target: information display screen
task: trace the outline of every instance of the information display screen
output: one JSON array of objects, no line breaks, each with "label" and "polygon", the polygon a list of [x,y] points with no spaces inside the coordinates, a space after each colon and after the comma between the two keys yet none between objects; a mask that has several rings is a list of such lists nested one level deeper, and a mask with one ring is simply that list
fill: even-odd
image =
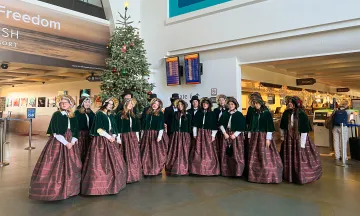
[{"label": "information display screen", "polygon": [[167,85],[169,86],[180,85],[179,67],[179,58],[177,57],[169,57],[167,58],[166,59],[166,67]]},{"label": "information display screen", "polygon": [[190,54],[184,56],[185,68],[186,85],[187,84],[199,84],[201,83],[200,64],[199,54]]}]

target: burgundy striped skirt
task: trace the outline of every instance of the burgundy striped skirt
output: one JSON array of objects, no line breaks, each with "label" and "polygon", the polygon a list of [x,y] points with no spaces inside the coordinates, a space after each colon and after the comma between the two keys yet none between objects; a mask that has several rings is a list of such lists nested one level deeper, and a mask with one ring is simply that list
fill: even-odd
[{"label": "burgundy striped skirt", "polygon": [[[237,177],[242,176],[244,169],[245,165],[244,154],[244,136],[245,135],[241,134],[234,139],[229,138],[227,141],[224,137],[221,143],[221,174],[222,176],[233,177]],[[231,146],[233,150],[233,152],[232,156],[228,156],[226,152],[227,146]],[[227,129],[227,133],[231,136],[234,133],[228,130]]]},{"label": "burgundy striped skirt", "polygon": [[197,134],[196,140],[196,144],[192,148],[190,152],[189,161],[189,172],[193,174],[200,175],[211,176],[220,174],[220,168],[218,156],[216,150],[216,143],[212,141],[212,131],[199,128]]},{"label": "burgundy striped skirt", "polygon": [[252,132],[251,134],[249,150],[249,166],[248,181],[258,183],[278,183],[282,182],[282,177],[283,167],[280,156],[276,148],[274,141],[271,141],[271,144],[268,149],[266,146],[266,132]]},{"label": "burgundy striped skirt", "polygon": [[188,174],[189,160],[189,154],[191,142],[190,134],[186,132],[173,132],[170,138],[169,147],[169,149],[167,159],[165,167],[168,174],[173,175],[186,175]]},{"label": "burgundy striped skirt", "polygon": [[82,176],[81,193],[84,195],[101,195],[116,194],[126,186],[127,172],[126,168],[126,164],[123,157],[120,152],[119,145],[115,142],[111,143],[107,138],[100,136],[95,136],[93,138],[86,157],[83,169]]},{"label": "burgundy striped skirt", "polygon": [[83,130],[79,131],[79,137],[77,147],[78,147],[81,154],[81,159],[83,163],[85,160],[87,151],[90,145],[90,138],[89,131],[88,131]]},{"label": "burgundy striped skirt", "polygon": [[246,180],[248,177],[248,162],[249,160],[248,161],[249,156],[248,158],[249,150],[249,145],[250,139],[248,137],[248,133],[245,133],[244,136],[245,137],[244,142],[244,157],[245,165],[244,170],[242,175]]},{"label": "burgundy striped skirt", "polygon": [[215,143],[217,155],[219,160],[220,166],[222,162],[222,145],[224,137],[224,136],[221,130],[218,130],[217,134],[216,135]]},{"label": "burgundy striped skirt", "polygon": [[[65,145],[61,143],[54,137],[50,136],[48,141],[43,150],[36,164],[31,178],[29,194],[30,199],[46,201],[64,200],[72,196],[77,196],[80,192],[81,170],[82,167],[79,149],[75,146],[69,150]],[[71,131],[67,130],[65,137],[66,140],[71,141],[72,135]]]},{"label": "burgundy striped skirt", "polygon": [[123,133],[121,134],[121,138],[122,144],[119,146],[121,146],[123,155],[124,155],[124,159],[127,165],[127,183],[131,183],[139,181],[142,179],[142,167],[140,153],[139,142],[135,132],[130,132],[128,133]]},{"label": "burgundy striped skirt", "polygon": [[141,161],[143,168],[143,172],[145,176],[159,175],[164,167],[166,162],[167,154],[169,139],[166,133],[164,131],[161,141],[157,143],[157,139],[159,131],[153,130],[145,130],[140,143]]},{"label": "burgundy striped skirt", "polygon": [[305,148],[301,148],[300,135],[294,136],[293,137],[294,133],[292,131],[289,133],[285,131],[283,151],[284,170],[283,177],[285,181],[292,182],[300,184],[304,184],[319,180],[322,174],[322,167],[319,154],[314,143],[313,143],[308,135],[306,141]]}]

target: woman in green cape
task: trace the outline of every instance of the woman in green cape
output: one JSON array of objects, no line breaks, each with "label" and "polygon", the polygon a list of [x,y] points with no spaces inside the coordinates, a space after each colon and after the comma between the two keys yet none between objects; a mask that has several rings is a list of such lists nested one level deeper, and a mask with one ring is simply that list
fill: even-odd
[{"label": "woman in green cape", "polygon": [[84,195],[103,195],[116,194],[126,186],[127,175],[126,164],[120,149],[120,135],[118,132],[114,116],[110,112],[116,109],[119,103],[117,99],[111,96],[110,98],[103,100],[101,108],[96,113],[94,121],[90,133],[93,136],[91,144],[88,150],[83,169],[82,176],[81,193]]},{"label": "woman in green cape", "polygon": [[82,164],[81,162],[79,148],[76,147],[78,140],[78,123],[71,109],[75,104],[74,99],[68,95],[60,95],[56,97],[56,104],[60,110],[53,113],[47,133],[50,136],[36,164],[31,178],[29,194],[29,198],[36,200],[49,201],[62,200],[79,194],[80,190],[81,172]]}]

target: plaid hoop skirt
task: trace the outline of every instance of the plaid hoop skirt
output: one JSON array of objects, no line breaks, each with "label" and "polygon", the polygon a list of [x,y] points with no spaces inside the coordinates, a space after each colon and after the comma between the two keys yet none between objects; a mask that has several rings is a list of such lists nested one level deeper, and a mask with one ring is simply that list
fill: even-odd
[{"label": "plaid hoop skirt", "polygon": [[284,137],[283,148],[283,155],[284,171],[283,175],[284,180],[288,182],[292,182],[300,184],[306,184],[317,180],[321,178],[322,172],[322,167],[319,154],[314,143],[313,143],[308,135],[306,141],[305,148],[301,148],[300,134],[296,136],[292,130],[290,131],[285,131]]},{"label": "plaid hoop skirt", "polygon": [[82,176],[81,193],[84,195],[103,195],[116,194],[126,186],[127,173],[126,164],[123,157],[120,152],[119,145],[115,142],[111,143],[107,138],[100,136],[95,136],[93,138],[86,157],[83,169]]},{"label": "plaid hoop skirt", "polygon": [[81,154],[81,158],[82,162],[84,162],[87,154],[87,151],[91,143],[90,134],[89,136],[89,131],[82,130],[80,131],[79,132],[79,136],[78,143],[77,145]]},{"label": "plaid hoop skirt", "polygon": [[167,154],[169,139],[166,133],[164,131],[161,141],[157,143],[157,139],[159,131],[153,130],[148,130],[143,132],[144,133],[141,139],[140,146],[141,157],[141,161],[143,168],[143,174],[146,176],[150,176],[159,175],[164,167],[166,162]]},{"label": "plaid hoop skirt", "polygon": [[278,183],[282,182],[283,165],[279,154],[273,141],[271,141],[271,145],[269,147],[266,147],[266,132],[252,132],[251,134],[249,150],[249,166],[248,181],[258,183]]},{"label": "plaid hoop skirt", "polygon": [[219,175],[220,173],[220,168],[218,156],[216,150],[216,141],[212,142],[212,131],[198,128],[198,132],[196,139],[196,143],[191,150],[189,158],[189,172],[193,174],[200,175],[208,176]]},{"label": "plaid hoop skirt", "polygon": [[189,154],[191,142],[190,133],[184,132],[173,132],[170,138],[169,144],[169,148],[166,165],[165,165],[167,173],[171,175],[186,175],[188,174],[189,162]]},{"label": "plaid hoop skirt", "polygon": [[[33,171],[30,184],[29,197],[30,199],[46,201],[64,200],[72,196],[77,196],[80,192],[81,170],[82,167],[79,149],[75,145],[69,150],[65,145],[61,143],[54,137],[50,136],[48,141],[43,150],[37,162]],[[72,135],[71,131],[68,129],[65,135],[65,139],[71,141]]]},{"label": "plaid hoop skirt", "polygon": [[[224,137],[221,141],[221,174],[222,176],[231,177],[237,177],[242,176],[244,169],[245,165],[244,154],[244,136],[242,133],[233,140],[230,137],[227,141]],[[233,152],[232,156],[228,156],[226,152],[227,147],[228,145],[232,146]],[[227,129],[227,134],[228,132],[229,136],[233,134],[234,133],[228,130]]]},{"label": "plaid hoop skirt", "polygon": [[140,153],[139,142],[135,132],[130,132],[128,133],[122,133],[121,135],[121,139],[122,143],[120,146],[122,149],[122,154],[124,155],[124,159],[127,165],[127,183],[131,183],[139,181],[142,179],[142,167]]}]

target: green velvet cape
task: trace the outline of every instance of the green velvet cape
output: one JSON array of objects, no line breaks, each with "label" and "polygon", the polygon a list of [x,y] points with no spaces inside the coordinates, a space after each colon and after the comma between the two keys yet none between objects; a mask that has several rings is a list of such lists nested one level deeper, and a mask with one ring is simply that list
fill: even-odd
[{"label": "green velvet cape", "polygon": [[142,120],[142,130],[154,130],[159,131],[164,129],[164,116],[163,112],[160,111],[158,116],[154,115],[153,113],[147,114],[145,116]]},{"label": "green velvet cape", "polygon": [[177,132],[175,131],[182,132],[191,132],[192,130],[192,117],[190,113],[186,113],[186,121],[184,116],[181,117],[181,128],[179,128],[179,124],[180,122],[177,118],[176,120],[176,112],[173,118],[173,121],[171,125],[170,132]]},{"label": "green velvet cape", "polygon": [[273,119],[271,114],[266,108],[265,110],[261,112],[257,112],[255,111],[252,113],[251,120],[249,127],[249,131],[254,132],[274,132],[275,130]]},{"label": "green velvet cape", "polygon": [[[203,110],[199,110],[195,115],[194,119],[193,120],[193,126],[199,128],[211,130],[217,130],[217,121],[215,112],[211,111],[204,113],[204,111]],[[203,125],[203,118],[205,114],[205,122]]]},{"label": "green velvet cape", "polygon": [[[298,126],[298,132],[301,133],[308,133],[313,130],[312,129],[310,122],[307,115],[306,114],[303,110],[299,109],[298,110],[298,122],[297,120]],[[288,130],[289,124],[291,120],[291,116],[293,112],[293,110],[289,109],[287,110],[285,110],[283,114],[281,119],[280,128],[284,130]],[[294,115],[294,122],[296,122],[296,119]]]},{"label": "green velvet cape", "polygon": [[[138,118],[130,116],[130,114],[128,117],[129,119],[121,118],[122,114],[120,111],[115,117],[116,121],[117,129],[119,133],[137,132],[139,132],[140,128],[139,127],[139,122]],[[130,117],[132,121],[132,127],[130,128]]]},{"label": "green velvet cape", "polygon": [[78,121],[79,126],[79,130],[82,131],[90,131],[92,125],[95,117],[95,114],[92,110],[89,114],[88,112],[87,114],[89,118],[89,128],[87,124],[87,119],[85,113],[82,113],[78,110],[76,110],[75,113],[75,115]]},{"label": "green velvet cape", "polygon": [[[236,112],[232,114],[231,122],[231,126],[230,130],[234,132],[238,131],[240,132],[244,132],[246,129],[246,120],[242,113],[238,111],[236,111]],[[220,118],[219,122],[221,126],[223,126],[226,130],[227,128],[231,114],[228,112],[224,112]]]},{"label": "green velvet cape", "polygon": [[113,114],[107,115],[102,111],[100,109],[96,114],[94,120],[90,133],[93,136],[100,136],[97,131],[98,129],[102,129],[106,131],[109,135],[110,134],[109,129],[109,125],[108,116],[110,119],[112,129],[111,133],[114,134],[118,134],[117,128],[114,116]]},{"label": "green velvet cape", "polygon": [[[68,128],[68,119],[69,119],[67,115],[63,115],[60,111],[56,111],[52,116],[47,132],[47,135],[57,134],[65,136],[65,134]],[[72,133],[72,137],[78,138],[78,134],[79,130],[78,122],[75,116],[74,118],[70,118],[70,129]]]}]

